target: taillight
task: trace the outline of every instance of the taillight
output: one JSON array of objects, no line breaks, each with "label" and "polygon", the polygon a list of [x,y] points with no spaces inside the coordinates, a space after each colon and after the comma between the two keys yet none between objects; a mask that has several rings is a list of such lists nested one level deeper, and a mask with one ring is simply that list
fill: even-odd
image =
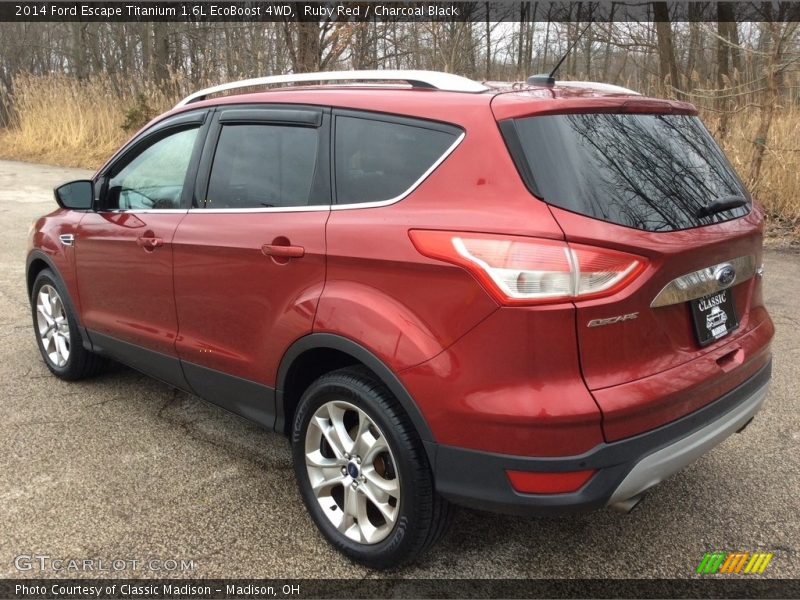
[{"label": "taillight", "polygon": [[633,280],[643,269],[646,263],[644,258],[613,250],[552,240],[493,234],[424,230],[410,230],[409,234],[414,245],[423,255],[461,266],[471,272],[501,304],[525,305],[593,298],[614,294]]}]

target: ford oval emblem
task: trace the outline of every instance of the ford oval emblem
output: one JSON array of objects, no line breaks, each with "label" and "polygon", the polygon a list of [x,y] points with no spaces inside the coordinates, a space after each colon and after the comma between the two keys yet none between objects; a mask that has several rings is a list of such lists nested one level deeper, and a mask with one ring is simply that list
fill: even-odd
[{"label": "ford oval emblem", "polygon": [[715,277],[719,285],[723,288],[730,286],[733,282],[735,280],[736,274],[735,270],[732,265],[727,264],[720,267],[715,271]]}]

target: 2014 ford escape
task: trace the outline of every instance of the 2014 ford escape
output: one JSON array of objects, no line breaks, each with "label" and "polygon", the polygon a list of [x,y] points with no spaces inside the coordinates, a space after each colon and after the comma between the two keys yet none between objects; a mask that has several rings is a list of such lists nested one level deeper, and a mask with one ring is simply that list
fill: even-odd
[{"label": "2014 ford escape", "polygon": [[[31,233],[26,275],[37,341],[47,367],[59,378],[74,380],[97,373],[108,356],[290,437],[300,494],[319,529],[336,549],[375,568],[397,565],[432,544],[445,530],[454,503],[511,513],[536,514],[633,505],[643,492],[745,426],[764,402],[770,377],[773,326],[762,301],[762,214],[689,104],[648,98],[616,86],[588,83],[481,84],[458,76],[422,71],[376,71],[279,76],[228,84],[197,92],[144,128],[89,180],[69,183],[55,190],[59,209],[37,221]],[[266,91],[219,96],[255,86],[274,86]]]}]

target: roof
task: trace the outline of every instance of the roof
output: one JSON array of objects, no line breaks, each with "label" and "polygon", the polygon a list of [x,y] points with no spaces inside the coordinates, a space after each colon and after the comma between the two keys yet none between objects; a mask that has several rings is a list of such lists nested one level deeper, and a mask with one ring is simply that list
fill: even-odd
[{"label": "roof", "polygon": [[419,70],[356,70],[352,71],[334,71],[278,75],[250,79],[222,84],[198,91],[181,100],[177,106],[181,106],[205,99],[210,95],[231,90],[257,86],[333,81],[346,82],[401,82],[413,88],[472,93],[482,92],[487,89],[484,85],[462,76],[442,72]]},{"label": "roof", "polygon": [[[380,70],[376,71],[343,71],[273,76],[223,84],[195,92],[182,100],[171,113],[193,108],[233,104],[285,103],[340,107],[408,115],[457,123],[459,112],[480,106],[491,106],[497,120],[535,114],[544,114],[585,110],[616,112],[623,106],[635,112],[681,113],[696,114],[696,108],[687,103],[647,98],[630,89],[603,83],[576,81],[560,81],[553,86],[528,84],[524,82],[477,82],[461,76],[431,71],[407,70]],[[275,85],[281,86],[263,90],[208,98],[213,95]],[[335,82],[318,85],[320,81]]]}]

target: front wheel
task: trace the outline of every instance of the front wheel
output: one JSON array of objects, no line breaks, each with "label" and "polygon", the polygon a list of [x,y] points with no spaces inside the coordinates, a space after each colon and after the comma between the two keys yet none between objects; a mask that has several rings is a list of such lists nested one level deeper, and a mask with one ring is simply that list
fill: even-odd
[{"label": "front wheel", "polygon": [[97,374],[108,364],[105,359],[85,349],[83,345],[75,314],[64,285],[50,269],[44,269],[37,276],[32,287],[31,300],[32,317],[38,346],[43,359],[49,370],[59,378],[67,380],[77,380]]},{"label": "front wheel", "polygon": [[450,507],[435,491],[430,466],[418,435],[400,406],[389,390],[366,369],[348,368],[325,375],[312,384],[302,397],[293,423],[292,438],[294,466],[303,499],[315,523],[331,544],[352,559],[374,568],[394,568],[411,559],[434,543],[443,533],[450,520]]}]

